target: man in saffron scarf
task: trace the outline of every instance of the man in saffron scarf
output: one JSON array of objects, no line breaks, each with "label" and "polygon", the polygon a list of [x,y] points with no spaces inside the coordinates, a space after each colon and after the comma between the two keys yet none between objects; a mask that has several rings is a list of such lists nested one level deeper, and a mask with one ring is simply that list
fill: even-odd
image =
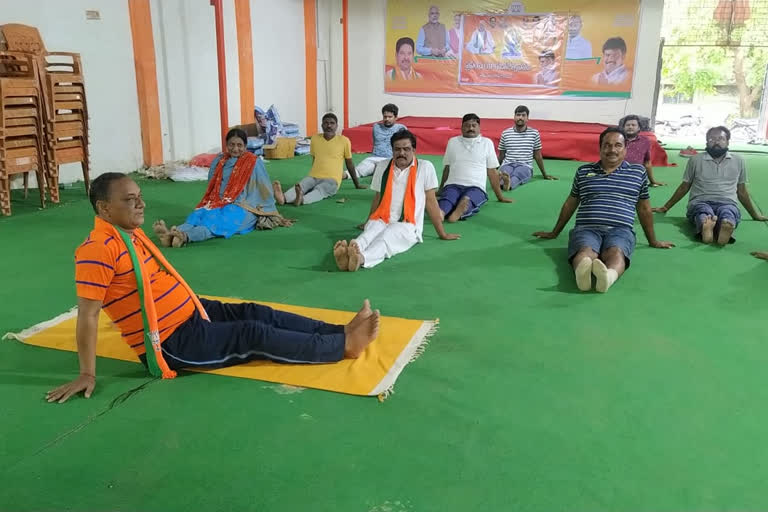
[{"label": "man in saffron scarf", "polygon": [[209,172],[209,182],[206,192],[194,211],[188,216],[184,224],[169,230],[163,220],[156,221],[152,226],[163,247],[180,247],[190,242],[199,242],[216,237],[229,238],[235,234],[244,234],[256,229],[270,229],[282,226],[290,226],[292,222],[281,217],[277,209],[270,180],[262,160],[246,150],[247,136],[241,129],[231,129],[226,136],[227,151],[221,154],[212,162]]},{"label": "man in saffron scarf", "polygon": [[90,397],[96,383],[96,351],[100,313],[102,309],[120,331],[122,339],[133,349],[152,375],[173,378],[178,370],[184,368],[217,368],[235,365],[256,359],[266,359],[287,363],[329,363],[360,356],[367,345],[377,337],[380,313],[372,310],[367,299],[354,319],[348,325],[334,325],[252,303],[229,304],[199,298],[142,230],[145,206],[139,186],[122,173],[106,173],[95,179],[90,188],[90,200],[96,214],[93,231],[75,252],[75,275],[78,304],[76,335],[80,370],[76,379],[47,393],[47,401],[60,403],[81,392]]},{"label": "man in saffron scarf", "polygon": [[392,135],[393,160],[377,164],[371,187],[376,193],[373,200],[369,217],[362,234],[356,239],[349,242],[341,240],[334,245],[333,254],[339,270],[355,272],[361,267],[372,268],[386,259],[406,251],[422,240],[424,212],[428,214],[441,240],[457,240],[459,235],[446,233],[443,226],[441,212],[435,193],[438,184],[434,166],[428,160],[420,160],[415,157],[416,138],[409,130],[402,130]]}]

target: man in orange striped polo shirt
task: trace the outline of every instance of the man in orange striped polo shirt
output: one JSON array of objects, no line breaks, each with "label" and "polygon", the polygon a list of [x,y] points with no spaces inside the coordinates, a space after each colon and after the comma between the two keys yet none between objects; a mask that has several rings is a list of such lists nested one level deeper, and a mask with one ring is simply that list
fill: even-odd
[{"label": "man in orange striped polo shirt", "polygon": [[[62,402],[83,390],[86,398],[90,396],[95,386],[96,351],[99,313],[102,308],[119,330],[124,341],[135,350],[140,360],[147,366],[144,315],[147,304],[140,301],[139,295],[152,297],[162,356],[171,370],[192,367],[214,368],[235,365],[255,359],[267,359],[290,363],[327,363],[357,357],[378,334],[379,311],[372,311],[367,300],[354,319],[347,325],[334,325],[252,303],[229,304],[197,298],[178,273],[168,264],[162,266],[157,259],[165,260],[158,249],[139,228],[144,222],[144,204],[139,185],[122,173],[105,173],[91,184],[90,200],[96,214],[94,229],[75,253],[75,275],[78,304],[76,335],[80,367],[78,378],[47,393],[47,400]],[[148,275],[149,291],[144,286],[139,294],[134,257],[142,275]],[[116,227],[129,236],[123,239]],[[123,241],[130,239],[132,249]]]}]

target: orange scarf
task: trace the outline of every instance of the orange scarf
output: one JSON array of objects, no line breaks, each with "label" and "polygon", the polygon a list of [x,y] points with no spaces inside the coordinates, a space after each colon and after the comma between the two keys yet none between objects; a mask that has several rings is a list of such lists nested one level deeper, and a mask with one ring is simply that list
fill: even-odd
[{"label": "orange scarf", "polygon": [[[382,182],[384,189],[381,193],[382,197],[377,208],[371,215],[369,220],[381,220],[386,223],[390,223],[390,215],[394,174],[394,159],[393,159],[382,177]],[[417,174],[418,163],[415,157],[410,167],[408,181],[404,201],[403,214],[405,223],[415,224],[415,189]]]},{"label": "orange scarf", "polygon": [[[150,273],[146,271],[144,263],[137,255],[129,234],[111,224],[110,234],[117,240],[122,240],[131,258],[137,282],[137,291],[140,299],[144,330],[144,342],[146,350],[147,365],[152,375],[160,376],[164,379],[170,379],[176,377],[176,372],[169,368],[162,354],[157,315],[150,280]],[[174,277],[190,296],[197,310],[203,319],[209,320],[207,313],[196,295],[191,288],[171,265],[160,251],[149,239],[141,229],[136,229],[133,234],[165,269],[170,274]]]},{"label": "orange scarf", "polygon": [[242,192],[249,181],[258,158],[253,154],[246,151],[237,159],[222,197],[220,194],[221,185],[223,178],[223,165],[231,156],[227,153],[223,153],[215,169],[214,174],[210,181],[203,197],[195,208],[200,208],[204,207],[210,209],[220,208],[234,202]]}]

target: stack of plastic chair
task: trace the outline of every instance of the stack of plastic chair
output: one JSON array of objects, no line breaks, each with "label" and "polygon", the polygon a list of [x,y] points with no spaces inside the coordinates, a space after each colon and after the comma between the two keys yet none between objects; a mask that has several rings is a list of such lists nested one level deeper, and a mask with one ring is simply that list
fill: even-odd
[{"label": "stack of plastic chair", "polygon": [[88,150],[88,116],[81,60],[79,54],[63,52],[48,52],[36,27],[18,24],[0,25],[0,35],[9,51],[22,52],[32,55],[36,65],[43,101],[43,128],[45,142],[43,146],[46,158],[46,178],[51,201],[55,203],[59,202],[59,165],[69,163],[81,163],[86,194],[89,192],[90,181],[89,172],[90,166]]},{"label": "stack of plastic chair", "polygon": [[87,195],[90,185],[89,172],[90,166],[88,150],[88,114],[81,60],[79,54],[62,52],[47,52],[39,58],[42,74],[46,111],[46,137],[51,198],[53,202],[58,202],[59,165],[80,162]]},{"label": "stack of plastic chair", "polygon": [[43,119],[43,98],[35,60],[31,54],[11,52],[0,52],[0,214],[11,215],[11,204],[10,183],[12,175],[19,174],[36,173],[40,195],[41,207],[45,207],[46,160]]}]

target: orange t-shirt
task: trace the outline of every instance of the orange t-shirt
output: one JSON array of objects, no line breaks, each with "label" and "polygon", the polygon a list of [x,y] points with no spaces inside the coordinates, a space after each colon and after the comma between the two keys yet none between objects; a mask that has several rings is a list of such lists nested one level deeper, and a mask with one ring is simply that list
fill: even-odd
[{"label": "orange t-shirt", "polygon": [[[96,216],[93,229],[86,241],[75,250],[75,283],[78,297],[102,302],[102,308],[120,331],[125,342],[139,354],[145,354],[143,322],[137,288],[137,284],[130,256],[122,240],[114,237],[109,233],[110,224]],[[137,255],[144,263],[144,270],[150,273],[150,283],[157,313],[159,334],[162,342],[172,334],[180,325],[191,317],[196,309],[192,298],[179,281],[161,267],[149,251],[137,238],[133,237],[133,244]]]}]

